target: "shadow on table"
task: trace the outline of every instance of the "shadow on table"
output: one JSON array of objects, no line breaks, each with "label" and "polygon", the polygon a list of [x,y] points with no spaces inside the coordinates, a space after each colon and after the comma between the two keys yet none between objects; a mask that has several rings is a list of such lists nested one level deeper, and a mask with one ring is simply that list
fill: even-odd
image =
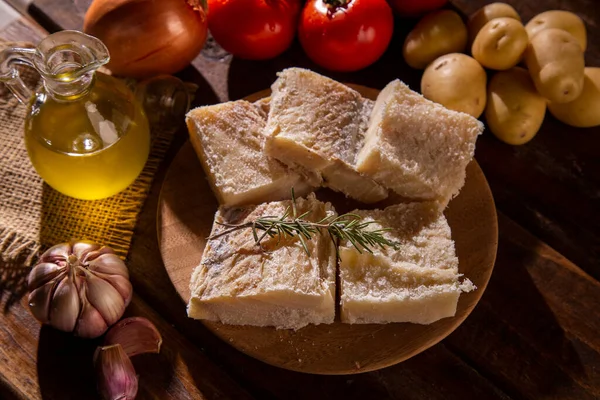
[{"label": "shadow on table", "polygon": [[76,400],[84,399],[88,400],[100,399],[96,386],[93,364],[93,355],[96,347],[101,341],[74,337],[72,334],[59,331],[51,327],[44,325],[40,331],[37,355],[37,369],[39,386],[42,399],[71,399]]},{"label": "shadow on table", "polygon": [[190,65],[175,75],[185,82],[190,82],[196,84],[198,87],[191,105],[192,108],[207,105],[215,104],[219,102],[219,98],[209,83],[202,75],[202,71],[198,71],[194,66]]},{"label": "shadow on table", "polygon": [[285,68],[294,67],[306,68],[345,83],[354,83],[381,90],[388,83],[397,78],[405,82],[414,90],[419,90],[422,71],[410,68],[405,62],[402,55],[402,48],[405,36],[415,24],[417,20],[396,18],[394,36],[387,50],[378,61],[368,67],[356,72],[341,72],[329,71],[312,62],[305,53],[297,38],[292,44],[289,49],[279,56],[273,59],[261,61],[245,60],[233,56],[230,65],[228,75],[228,90],[230,99],[237,100],[256,92],[269,88],[276,79],[276,74]]},{"label": "shadow on table", "polygon": [[4,301],[3,313],[7,313],[12,305],[18,302],[27,292],[27,279],[30,269],[30,267],[25,266],[27,257],[25,256],[21,256],[16,259],[4,260],[0,257],[0,301]]},{"label": "shadow on table", "polygon": [[[88,339],[78,338],[69,333],[62,332],[48,326],[41,326],[37,356],[37,369],[39,386],[42,399],[58,399],[89,400],[100,399],[97,387],[96,375],[94,370],[93,357],[95,350],[102,342],[102,338],[96,339]],[[133,356],[132,361],[139,379],[138,399],[161,399],[167,397],[167,389],[172,379],[172,363],[164,351],[160,354],[152,354]]]},{"label": "shadow on table", "polygon": [[519,397],[526,393],[533,393],[533,397],[560,394],[580,389],[579,377],[586,381],[586,372],[572,339],[568,337],[563,326],[555,314],[551,302],[545,299],[550,295],[548,287],[542,288],[544,279],[560,279],[560,275],[540,277],[540,271],[564,268],[539,254],[532,240],[522,242],[524,235],[522,229],[500,217],[500,236],[497,260],[490,282],[479,304],[470,316],[444,343],[466,358],[494,382],[510,395]]},{"label": "shadow on table", "polygon": [[[163,226],[172,231],[174,230],[168,226],[175,223],[184,225],[196,239],[203,242],[210,234],[215,213],[218,207],[218,203],[209,185],[201,165],[191,145],[187,142],[180,150],[171,164],[164,181],[161,192],[161,201],[158,205],[162,218],[157,221],[160,236],[169,235],[169,232],[163,232]],[[177,227],[174,231],[181,232]],[[168,209],[168,216],[164,213]]]}]

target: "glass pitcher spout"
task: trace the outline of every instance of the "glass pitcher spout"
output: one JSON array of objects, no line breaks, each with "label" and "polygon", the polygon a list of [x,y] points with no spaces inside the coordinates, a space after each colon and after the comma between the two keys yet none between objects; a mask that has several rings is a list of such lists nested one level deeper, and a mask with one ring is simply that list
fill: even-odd
[{"label": "glass pitcher spout", "polygon": [[31,90],[27,88],[19,76],[18,65],[26,65],[33,68],[40,74],[47,93],[58,100],[70,100],[78,98],[87,92],[94,79],[94,72],[109,61],[109,53],[104,44],[96,38],[77,31],[67,30],[55,33],[42,40],[35,49],[26,48],[10,47],[0,53],[0,82],[5,83],[15,96],[23,103],[27,103],[32,96]]}]

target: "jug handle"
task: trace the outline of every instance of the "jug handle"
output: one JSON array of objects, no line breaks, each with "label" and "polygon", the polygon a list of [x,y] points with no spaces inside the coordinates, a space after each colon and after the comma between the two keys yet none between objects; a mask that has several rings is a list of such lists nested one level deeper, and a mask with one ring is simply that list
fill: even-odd
[{"label": "jug handle", "polygon": [[33,58],[36,53],[36,48],[29,48],[9,47],[0,52],[0,82],[3,82],[21,103],[26,104],[28,103],[33,94],[32,90],[26,86],[21,78],[16,65],[23,65],[31,67],[35,69]]}]

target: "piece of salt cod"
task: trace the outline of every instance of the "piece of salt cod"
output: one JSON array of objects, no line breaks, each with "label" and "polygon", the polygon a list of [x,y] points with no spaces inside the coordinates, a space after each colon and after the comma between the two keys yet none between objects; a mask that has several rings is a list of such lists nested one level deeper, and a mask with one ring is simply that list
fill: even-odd
[{"label": "piece of salt cod", "polygon": [[325,186],[365,203],[377,202],[387,197],[387,190],[370,178],[358,173],[355,168],[356,156],[363,143],[373,104],[371,100],[365,99],[356,91],[338,82],[308,70],[299,68],[290,68],[278,73],[278,78],[273,85],[266,131],[268,136],[265,146],[265,152],[290,166],[299,165],[322,176]]},{"label": "piece of salt cod", "polygon": [[265,120],[266,121],[269,113],[271,97],[269,96],[258,100],[253,103],[253,104],[258,110]]},{"label": "piece of salt cod", "polygon": [[243,100],[196,108],[187,113],[186,120],[191,142],[199,158],[212,189],[220,204],[226,206],[253,204],[290,198],[292,187],[298,197],[310,192],[320,183],[315,178],[292,169],[264,153],[263,149],[265,138],[266,114],[258,107]]},{"label": "piece of salt cod", "polygon": [[[245,228],[208,241],[200,265],[194,271],[191,282],[192,296],[188,306],[189,317],[238,325],[271,326],[281,329],[298,329],[310,324],[332,323],[335,315],[335,287],[336,265],[335,246],[328,236],[316,234],[306,242],[310,255],[306,253],[298,238],[263,238],[262,247],[256,245],[251,229]],[[211,236],[228,229],[217,223],[240,224],[265,216],[282,216],[288,207],[291,213],[291,201],[282,201],[241,208],[220,208],[216,215]],[[312,192],[306,199],[298,198],[296,203],[298,215],[311,210],[304,220],[317,221],[329,215],[337,215],[330,204],[318,201]]]},{"label": "piece of salt cod", "polygon": [[450,200],[458,194],[464,183],[467,165],[473,158],[476,139],[483,131],[483,124],[468,114],[453,111],[426,99],[412,90],[398,79],[388,84],[380,93],[376,101],[372,114],[364,145],[357,157],[356,167],[358,171],[370,177],[405,198],[417,200],[436,200],[441,208],[445,208]]},{"label": "piece of salt cod", "polygon": [[375,248],[373,254],[364,251],[360,253],[348,243],[342,243],[339,250],[341,259],[339,269],[340,283],[341,321],[350,324],[405,322],[429,324],[442,318],[455,316],[459,295],[464,291],[474,290],[474,285],[467,279],[459,283],[458,263],[449,225],[435,202],[418,202],[391,206],[383,210],[351,211],[367,221],[378,221],[367,229],[374,230],[387,228],[392,230],[384,233],[385,238],[398,243],[398,248]]}]

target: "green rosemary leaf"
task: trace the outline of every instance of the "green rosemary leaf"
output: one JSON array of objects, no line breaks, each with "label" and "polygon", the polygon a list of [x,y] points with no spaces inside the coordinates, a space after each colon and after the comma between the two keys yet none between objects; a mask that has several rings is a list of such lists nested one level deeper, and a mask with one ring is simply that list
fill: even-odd
[{"label": "green rosemary leaf", "polygon": [[305,218],[306,216],[310,214],[312,210],[308,210],[297,218],[295,219],[300,220],[301,220]]},{"label": "green rosemary leaf", "polygon": [[303,247],[308,257],[309,256],[310,258],[310,253],[306,244],[305,240],[302,235],[300,235],[298,236]]},{"label": "green rosemary leaf", "polygon": [[296,203],[295,192],[293,187],[291,190],[292,204],[293,214],[293,218],[296,219],[297,214]]},{"label": "green rosemary leaf", "polygon": [[256,222],[252,224],[252,231],[255,242],[258,243],[259,241],[258,235],[257,233]]},{"label": "green rosemary leaf", "polygon": [[[312,211],[307,211],[298,216],[295,194],[292,188],[292,201],[291,207],[287,207],[282,216],[264,216],[251,221],[236,225],[215,222],[227,228],[208,238],[212,239],[240,229],[251,228],[253,237],[257,245],[260,245],[263,239],[268,236],[272,238],[277,236],[279,244],[282,237],[284,238],[297,236],[305,252],[310,255],[306,241],[312,239],[315,234],[322,234],[325,230],[336,247],[336,259],[340,258],[338,246],[341,241],[348,241],[361,255],[364,251],[372,253],[375,248],[385,249],[385,247],[399,248],[399,243],[389,240],[383,235],[393,228],[381,228],[373,230],[367,229],[378,221],[363,221],[359,215],[349,213],[336,216],[329,215],[316,222],[304,220]],[[258,230],[263,232],[259,235]]]}]

